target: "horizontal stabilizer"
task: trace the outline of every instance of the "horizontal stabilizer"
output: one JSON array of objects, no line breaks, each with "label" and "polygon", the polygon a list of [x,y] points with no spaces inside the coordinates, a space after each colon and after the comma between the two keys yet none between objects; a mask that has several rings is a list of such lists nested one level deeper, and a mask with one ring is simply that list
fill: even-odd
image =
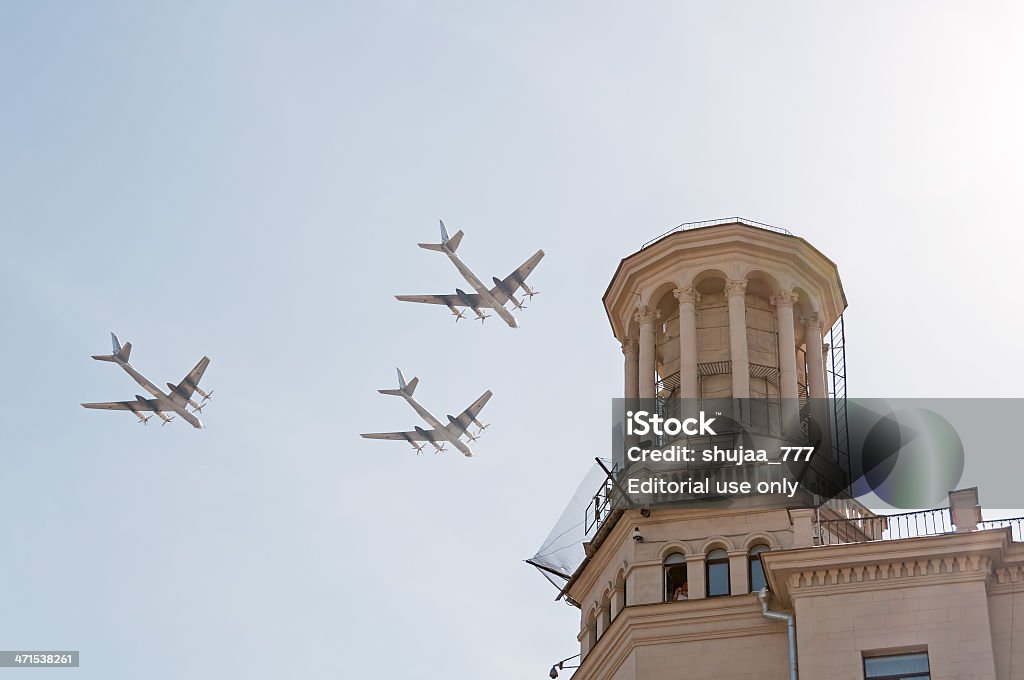
[{"label": "horizontal stabilizer", "polygon": [[399,370],[400,389],[381,389],[377,391],[381,394],[392,396],[412,396],[418,384],[418,378],[415,377],[406,383]]},{"label": "horizontal stabilizer", "polygon": [[119,360],[127,363],[129,359],[132,347],[130,342],[122,346],[117,338],[115,334],[111,333],[112,347],[112,355],[92,355],[92,358],[96,360],[112,362]]},{"label": "horizontal stabilizer", "polygon": [[454,253],[457,249],[463,237],[463,233],[460,229],[454,236],[449,237],[443,221],[440,221],[441,244],[428,244],[420,243],[418,246],[425,249],[444,252],[446,247],[450,252]]},{"label": "horizontal stabilizer", "polygon": [[461,230],[453,236],[448,240],[446,244],[451,252],[455,252],[460,244],[464,234]]}]

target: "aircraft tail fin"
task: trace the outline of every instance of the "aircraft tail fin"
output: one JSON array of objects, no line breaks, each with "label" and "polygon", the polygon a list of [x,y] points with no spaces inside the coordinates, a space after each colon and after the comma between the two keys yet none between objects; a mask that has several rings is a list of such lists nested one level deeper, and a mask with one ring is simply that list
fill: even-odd
[{"label": "aircraft tail fin", "polygon": [[449,237],[446,227],[442,219],[440,222],[441,240],[441,244],[428,244],[420,243],[418,246],[425,249],[443,252],[445,251],[445,247],[452,252],[456,251],[463,237],[463,233],[460,229],[454,236]]},{"label": "aircraft tail fin", "polygon": [[378,390],[379,393],[394,396],[412,396],[418,384],[418,378],[415,377],[407,383],[400,369],[395,369],[397,370],[399,385],[399,389],[395,390]]},{"label": "aircraft tail fin", "polygon": [[126,362],[128,362],[132,347],[130,342],[122,346],[115,334],[111,332],[112,348],[112,355],[92,355],[92,358],[96,360],[114,362],[116,357]]}]

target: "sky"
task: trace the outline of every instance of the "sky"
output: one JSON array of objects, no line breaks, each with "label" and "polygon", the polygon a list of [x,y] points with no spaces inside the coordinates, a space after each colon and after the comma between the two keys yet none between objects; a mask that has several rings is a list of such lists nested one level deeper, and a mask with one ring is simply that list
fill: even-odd
[{"label": "sky", "polygon": [[[79,649],[79,670],[6,671],[42,678],[394,677],[423,679],[543,677],[552,663],[577,652],[578,613],[523,561],[540,545],[596,456],[607,454],[609,399],[622,393],[622,358],[600,301],[617,264],[647,240],[682,222],[737,215],[789,229],[837,262],[850,305],[846,317],[849,394],[864,397],[1021,397],[1018,314],[1024,126],[1020,3],[614,2],[283,2],[81,3],[11,0],[0,5],[0,300],[3,309],[0,467],[0,649]],[[445,309],[399,303],[393,294],[447,293],[463,283],[446,259],[414,245],[437,240],[437,219],[466,232],[459,253],[481,277],[505,276],[540,247],[548,254],[530,279],[541,293],[519,317],[521,328],[453,321]],[[203,354],[213,359],[202,383],[216,392],[201,432],[181,424],[141,427],[127,414],[86,411],[79,402],[129,399],[140,390],[123,371],[88,356],[109,351],[109,331],[133,343],[132,364],[157,384],[180,380]],[[419,422],[406,405],[375,390],[395,387],[394,367],[421,379],[416,397],[437,414],[460,411],[488,388],[495,392],[482,417],[491,425],[472,457],[414,453],[401,443],[362,440],[358,432],[406,429]]]}]

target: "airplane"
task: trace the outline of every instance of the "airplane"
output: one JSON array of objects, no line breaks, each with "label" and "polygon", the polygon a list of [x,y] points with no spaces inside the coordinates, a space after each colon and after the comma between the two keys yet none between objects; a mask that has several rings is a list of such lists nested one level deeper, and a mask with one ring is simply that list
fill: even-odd
[{"label": "airplane", "polygon": [[[81,403],[83,407],[91,409],[120,410],[130,411],[137,416],[142,424],[147,425],[152,416],[143,416],[144,412],[153,412],[163,421],[162,426],[172,421],[174,416],[168,416],[166,412],[173,412],[198,429],[203,429],[203,423],[193,414],[201,412],[213,395],[213,390],[207,392],[200,388],[198,384],[211,360],[205,355],[178,385],[167,383],[168,390],[166,394],[138,372],[128,361],[132,347],[130,342],[121,345],[116,335],[111,333],[113,351],[112,355],[92,355],[93,360],[112,362],[118,364],[141,386],[156,399],[148,399],[140,395],[135,395],[135,400],[131,401],[92,403]],[[202,402],[198,403],[192,398],[194,393],[198,393],[202,398]],[[187,410],[188,406],[193,408],[192,413]]]},{"label": "airplane", "polygon": [[[449,423],[444,425],[412,397],[418,383],[416,376],[407,383],[400,369],[396,369],[398,374],[399,390],[377,390],[382,394],[402,397],[433,429],[429,430],[416,426],[412,432],[398,432],[361,434],[362,438],[374,439],[403,440],[409,443],[419,455],[425,445],[416,442],[428,442],[440,453],[445,451],[445,443],[450,443],[467,457],[473,456],[472,450],[460,439],[464,435],[471,441],[476,441],[488,426],[480,422],[477,417],[484,406],[493,394],[489,389],[457,417],[451,415],[447,416]],[[469,431],[470,424],[476,425],[478,430],[475,435]]]},{"label": "airplane", "polygon": [[526,283],[526,279],[544,256],[543,250],[539,250],[516,270],[505,279],[491,278],[495,286],[489,290],[455,254],[464,234],[461,230],[449,238],[445,224],[440,220],[441,244],[417,244],[421,248],[442,252],[448,256],[459,272],[477,293],[468,293],[456,287],[455,294],[437,295],[406,295],[396,296],[397,300],[410,302],[447,305],[456,318],[456,322],[464,317],[464,313],[457,308],[463,307],[472,309],[481,323],[492,315],[482,312],[480,307],[487,307],[491,309],[512,328],[518,328],[517,320],[503,305],[509,301],[517,311],[526,308],[515,294],[521,288],[523,295],[532,299],[538,292],[531,289]]}]

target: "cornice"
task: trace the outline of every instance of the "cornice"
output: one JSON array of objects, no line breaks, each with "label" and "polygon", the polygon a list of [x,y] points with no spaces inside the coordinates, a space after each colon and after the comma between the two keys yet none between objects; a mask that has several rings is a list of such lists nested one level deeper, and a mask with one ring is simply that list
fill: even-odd
[{"label": "cornice", "polygon": [[1008,533],[996,531],[944,535],[929,537],[805,548],[764,553],[761,557],[771,589],[787,608],[798,597],[952,582],[983,581],[989,577],[994,567],[999,564],[1009,541]]}]

